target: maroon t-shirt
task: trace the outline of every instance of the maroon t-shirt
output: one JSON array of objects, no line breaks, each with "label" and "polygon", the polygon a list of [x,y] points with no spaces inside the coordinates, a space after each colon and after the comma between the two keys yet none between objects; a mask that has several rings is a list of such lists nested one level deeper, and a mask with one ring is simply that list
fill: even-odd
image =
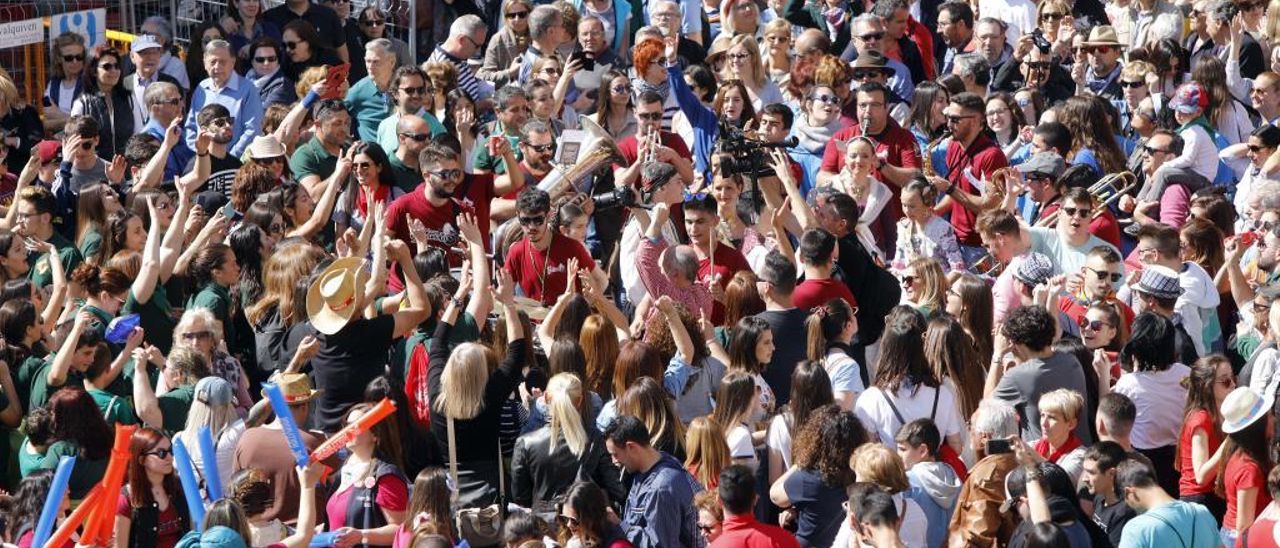
[{"label": "maroon t-shirt", "polygon": [[793,302],[796,308],[807,310],[824,305],[831,300],[837,298],[842,298],[852,307],[856,307],[858,303],[844,282],[829,278],[827,279],[807,279],[798,284],[793,295]]},{"label": "maroon t-shirt", "polygon": [[[660,135],[661,143],[665,146],[672,149],[681,157],[687,159],[691,159],[692,155],[684,141],[677,134],[661,130]],[[624,167],[628,167],[634,164],[638,158],[638,143],[636,135],[632,135],[623,139],[617,143],[618,149],[625,160]]]},{"label": "maroon t-shirt", "polygon": [[[917,141],[911,132],[903,128],[893,119],[889,118],[883,131],[877,135],[866,135],[876,142],[875,154],[888,165],[908,169],[920,169],[922,165]],[[892,251],[896,244],[896,223],[902,216],[902,208],[900,199],[901,189],[896,185],[888,181],[877,169],[872,175],[891,190],[892,194],[881,215],[870,224],[870,228],[882,251]],[[820,170],[829,173],[838,173],[843,169],[846,156],[838,145],[836,141],[847,141],[863,135],[860,125],[856,124],[838,131],[824,149]]]},{"label": "maroon t-shirt", "polygon": [[526,297],[551,305],[566,289],[568,282],[567,268],[569,259],[577,257],[579,269],[589,271],[595,266],[594,260],[582,244],[576,240],[564,236],[552,230],[552,241],[547,250],[539,250],[525,237],[513,244],[506,255],[505,269],[510,273]]},{"label": "maroon t-shirt", "polygon": [[[947,179],[958,189],[974,195],[980,194],[965,174],[966,170],[970,171],[972,176],[979,180],[989,179],[994,171],[1008,166],[1007,158],[999,146],[983,134],[979,134],[967,149],[957,140],[951,140],[946,152]],[[951,210],[951,220],[958,242],[963,245],[974,246],[981,245],[982,241],[976,229],[976,213],[958,203],[953,203]]]},{"label": "maroon t-shirt", "polygon": [[[454,198],[442,206],[434,206],[426,197],[429,183],[424,182],[413,191],[398,198],[387,207],[386,216],[388,227],[395,238],[412,243],[407,216],[419,219],[425,226],[430,244],[445,249],[458,246],[459,236],[456,220],[460,213],[474,213],[483,240],[487,243],[489,239],[489,217],[490,203],[494,196],[494,178],[492,174],[466,174],[455,192]],[[461,264],[462,257],[451,254],[451,264]]]},{"label": "maroon t-shirt", "polygon": [[[738,271],[751,271],[749,264],[741,252],[734,248],[726,245],[717,245],[714,254],[714,271],[711,259],[704,259],[699,262],[698,276],[699,280],[710,280],[713,275],[719,275],[719,285],[723,290]],[[716,325],[722,323],[725,311],[722,303],[713,301],[712,323]]]}]

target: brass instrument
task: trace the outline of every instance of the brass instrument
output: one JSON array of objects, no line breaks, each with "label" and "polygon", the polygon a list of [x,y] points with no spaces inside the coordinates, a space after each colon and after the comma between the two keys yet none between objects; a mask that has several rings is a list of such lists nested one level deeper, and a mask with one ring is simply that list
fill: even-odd
[{"label": "brass instrument", "polygon": [[622,159],[622,154],[611,137],[604,129],[587,117],[579,117],[580,123],[588,135],[579,148],[584,153],[579,153],[572,163],[556,165],[538,184],[537,188],[553,196],[565,191],[564,185],[570,185],[574,191],[582,191],[581,182],[589,177],[599,169]]},{"label": "brass instrument", "polygon": [[660,136],[660,130],[655,129],[653,130],[647,130],[641,138],[643,143],[647,143],[646,153],[643,157],[639,158],[641,165],[644,165],[656,161],[657,147],[661,145]]},{"label": "brass instrument", "polygon": [[[1090,220],[1095,219],[1103,214],[1113,202],[1137,188],[1138,180],[1135,174],[1129,171],[1125,171],[1106,175],[1088,189],[1089,194],[1094,198],[1095,206]],[[1059,208],[1036,223],[1035,227],[1050,227],[1056,224],[1061,208]]]},{"label": "brass instrument", "polygon": [[932,163],[932,154],[937,147],[945,140],[951,137],[950,130],[943,132],[940,136],[926,144],[922,152],[922,167],[924,175],[931,177],[936,176],[937,174]]},{"label": "brass instrument", "polygon": [[988,252],[976,261],[970,268],[970,270],[980,275],[993,277],[997,277],[1002,273],[1003,269],[1006,265],[995,259],[995,257]]}]

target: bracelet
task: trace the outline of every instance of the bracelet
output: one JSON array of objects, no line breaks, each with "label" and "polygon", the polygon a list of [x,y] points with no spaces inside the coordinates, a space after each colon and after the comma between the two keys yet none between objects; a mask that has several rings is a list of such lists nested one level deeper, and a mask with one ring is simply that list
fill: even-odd
[{"label": "bracelet", "polygon": [[451,300],[452,303],[459,308],[465,307],[465,299],[458,297],[453,297]]},{"label": "bracelet", "polygon": [[207,151],[202,154],[203,153],[196,153],[196,156],[201,157],[205,157],[209,156],[210,153]]}]

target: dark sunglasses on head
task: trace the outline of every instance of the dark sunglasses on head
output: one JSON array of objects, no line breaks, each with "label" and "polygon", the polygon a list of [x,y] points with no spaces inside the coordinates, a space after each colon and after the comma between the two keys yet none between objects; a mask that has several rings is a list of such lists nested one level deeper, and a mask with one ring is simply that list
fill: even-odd
[{"label": "dark sunglasses on head", "polygon": [[63,61],[68,63],[73,62],[83,62],[87,57],[83,54],[73,54],[71,55],[63,55],[62,57]]}]

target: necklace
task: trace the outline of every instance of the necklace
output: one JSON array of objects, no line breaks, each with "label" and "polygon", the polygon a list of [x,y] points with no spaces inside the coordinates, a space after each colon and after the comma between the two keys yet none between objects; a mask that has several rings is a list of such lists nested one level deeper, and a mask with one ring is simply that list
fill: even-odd
[{"label": "necklace", "polygon": [[[550,241],[544,254],[541,270],[537,270],[538,274],[539,288],[541,292],[541,300],[543,304],[547,304],[546,278],[550,258],[551,246]],[[526,254],[530,264],[536,266],[536,262],[534,259],[533,250],[535,247],[533,240],[527,238],[528,244],[526,248]],[[552,234],[549,238],[555,238]]]}]

